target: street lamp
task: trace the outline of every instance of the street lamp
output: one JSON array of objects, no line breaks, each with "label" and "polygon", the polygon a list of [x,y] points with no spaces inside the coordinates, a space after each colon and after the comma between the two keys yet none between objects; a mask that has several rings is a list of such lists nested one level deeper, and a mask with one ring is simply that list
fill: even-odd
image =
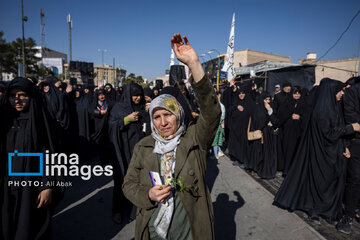
[{"label": "street lamp", "polygon": [[[200,55],[202,58],[204,62],[203,61],[204,67],[205,69],[206,67],[208,64],[207,65],[203,57],[205,57],[206,54],[204,53]],[[210,58],[210,62],[211,60],[211,56],[212,55],[208,54]],[[206,65],[206,66],[205,67],[205,65]]]},{"label": "street lamp", "polygon": [[71,15],[72,14],[68,13],[67,18],[67,22],[69,26],[69,64],[72,60],[72,41],[71,36],[72,24]]},{"label": "street lamp", "polygon": [[219,91],[219,82],[220,66],[220,52],[218,50],[214,49],[211,50],[207,52],[209,54],[215,51],[218,53],[217,60],[218,60],[217,63],[218,61],[217,66],[217,91]]},{"label": "street lamp", "polygon": [[101,52],[102,58],[102,66],[104,66],[104,52],[107,52],[107,49],[99,49],[96,51]]},{"label": "street lamp", "polygon": [[24,22],[27,22],[28,18],[29,17],[24,16],[23,4],[23,0],[21,0],[21,4],[22,18],[22,66],[23,64],[22,69],[22,74],[24,78],[26,75],[25,56],[25,46],[24,29]]},{"label": "street lamp", "polygon": [[120,74],[119,81],[117,85],[120,86],[124,85],[123,84],[123,82],[126,76],[125,66],[122,64],[118,64],[120,70]]},{"label": "street lamp", "polygon": [[212,49],[206,53],[210,54],[214,52],[214,51],[218,53],[218,57],[217,55],[218,61],[218,69],[220,69],[220,55],[221,55],[219,51],[215,49]]},{"label": "street lamp", "polygon": [[[211,55],[208,53],[206,53],[209,57],[211,61]],[[205,53],[202,54],[200,56],[204,57],[205,55]]]}]

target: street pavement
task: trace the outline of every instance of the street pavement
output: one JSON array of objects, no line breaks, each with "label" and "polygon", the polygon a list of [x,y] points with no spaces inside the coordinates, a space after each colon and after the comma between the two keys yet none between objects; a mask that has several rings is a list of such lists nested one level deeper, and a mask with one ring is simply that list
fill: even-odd
[{"label": "street pavement", "polygon": [[[215,220],[215,231],[216,239],[308,239],[325,239],[314,229],[295,214],[278,208],[272,205],[273,195],[264,188],[243,170],[232,165],[228,157],[224,156],[218,160],[208,157],[207,182],[212,196]],[[57,208],[53,220],[53,239],[57,240],[64,239],[85,239],[93,240],[103,239],[126,240],[133,239],[135,222],[125,218],[121,225],[115,224],[111,218],[111,208],[113,183],[110,177],[94,177],[87,181],[77,178],[66,179],[73,182],[73,186],[68,188],[63,200]],[[93,159],[88,164],[97,164]]]}]

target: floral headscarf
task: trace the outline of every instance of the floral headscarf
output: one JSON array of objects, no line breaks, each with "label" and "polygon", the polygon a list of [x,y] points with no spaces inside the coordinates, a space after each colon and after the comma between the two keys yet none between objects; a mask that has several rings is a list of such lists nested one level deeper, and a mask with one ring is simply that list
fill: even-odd
[{"label": "floral headscarf", "polygon": [[[176,99],[176,98],[168,94],[164,94],[157,97],[152,101],[150,106],[149,111],[151,122],[152,136],[160,146],[161,144],[161,148],[162,149],[157,149],[156,145],[154,152],[162,154],[173,150],[177,145],[171,144],[177,142],[181,134],[185,130],[184,119],[184,112],[182,107]],[[176,133],[167,138],[162,137],[157,130],[153,122],[153,114],[155,108],[162,108],[167,110],[174,114],[176,118],[180,124],[179,125]],[[160,150],[160,152],[156,151]]]}]

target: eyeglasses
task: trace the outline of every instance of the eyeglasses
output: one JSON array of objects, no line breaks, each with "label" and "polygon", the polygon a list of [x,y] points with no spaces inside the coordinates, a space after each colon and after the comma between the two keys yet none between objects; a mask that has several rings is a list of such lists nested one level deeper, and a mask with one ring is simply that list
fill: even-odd
[{"label": "eyeglasses", "polygon": [[29,98],[28,95],[24,94],[15,94],[17,95],[13,95],[9,96],[9,100],[11,101],[15,101],[16,99],[19,100],[24,100]]}]

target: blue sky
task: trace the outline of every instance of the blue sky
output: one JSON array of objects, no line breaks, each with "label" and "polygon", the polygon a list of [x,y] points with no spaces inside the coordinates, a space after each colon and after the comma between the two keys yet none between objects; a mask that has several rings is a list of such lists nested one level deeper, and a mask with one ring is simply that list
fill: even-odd
[{"label": "blue sky", "polygon": [[[235,40],[235,50],[250,49],[286,56],[291,56],[292,62],[297,63],[299,58],[305,58],[307,52],[317,52],[320,57],[337,39],[347,26],[350,20],[360,8],[360,0],[304,0],[300,1],[284,0],[236,0],[214,1],[210,0],[174,1],[167,0],[127,1],[96,0],[90,1],[68,0],[24,0],[24,13],[29,19],[25,26],[25,36],[34,38],[40,45],[40,8],[44,9],[46,22],[46,37],[47,47],[68,54],[68,26],[66,20],[67,13],[71,13],[73,22],[72,38],[73,60],[86,61],[101,65],[101,54],[97,49],[108,49],[104,54],[104,63],[112,65],[113,59],[130,73],[134,73],[147,78],[153,78],[164,75],[165,69],[169,69],[170,55],[170,39],[173,33],[179,32],[188,36],[190,42],[199,55],[215,48],[221,52],[225,52],[229,36],[232,14],[236,13]],[[11,41],[21,36],[21,0],[0,0],[0,30],[4,31],[4,36],[7,41]],[[354,21],[351,27],[338,44],[323,60],[357,57],[359,49],[360,33],[360,15]],[[211,57],[216,57],[214,52]]]}]

